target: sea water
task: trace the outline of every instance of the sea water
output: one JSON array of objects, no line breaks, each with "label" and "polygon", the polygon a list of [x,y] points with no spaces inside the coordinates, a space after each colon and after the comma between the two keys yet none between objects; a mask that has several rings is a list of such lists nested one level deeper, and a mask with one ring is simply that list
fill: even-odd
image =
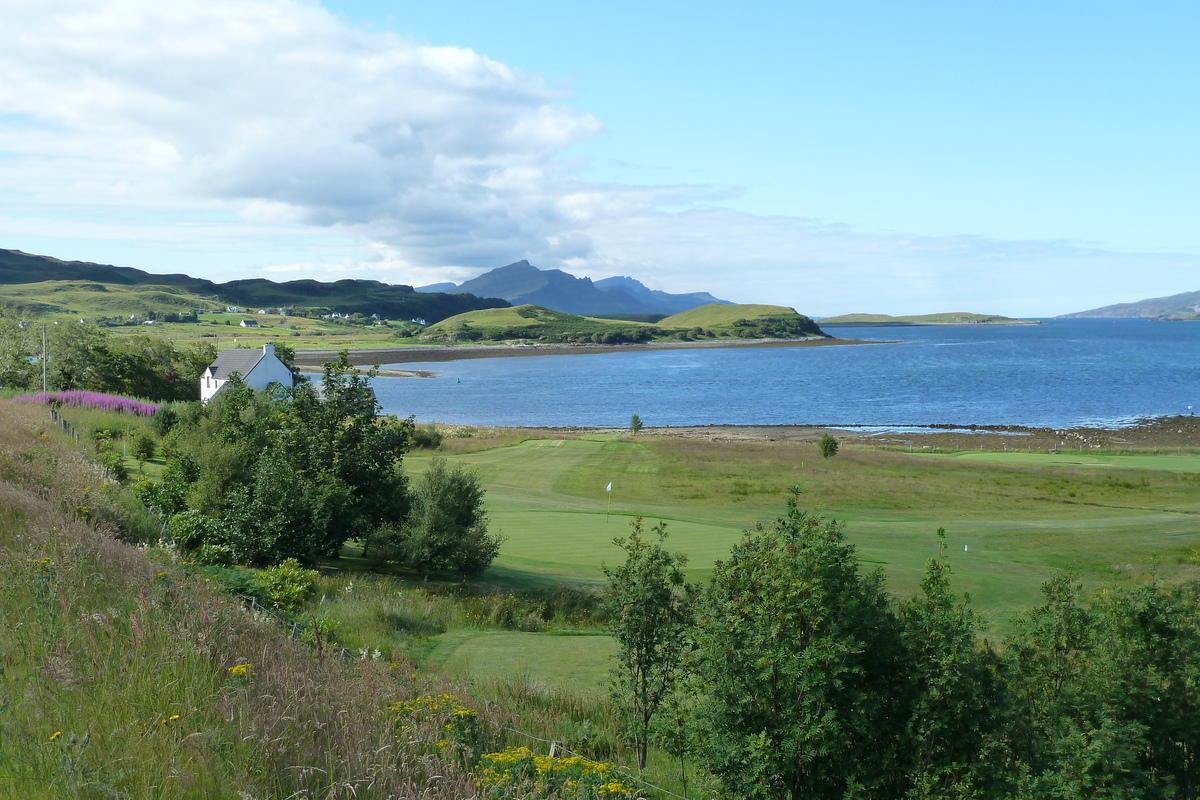
[{"label": "sea water", "polygon": [[429,421],[470,425],[537,426],[626,426],[635,412],[647,426],[727,424],[746,425],[780,424],[896,427],[938,424],[1001,424],[1058,427],[1129,424],[1143,418],[1200,411],[1200,323],[1089,319],[1044,321],[1041,325],[1004,326],[857,327],[830,329],[835,336],[879,342],[856,346],[636,351],[597,354],[476,359],[453,362],[394,365],[398,368],[432,370],[434,378],[376,378],[373,385],[385,413]]}]

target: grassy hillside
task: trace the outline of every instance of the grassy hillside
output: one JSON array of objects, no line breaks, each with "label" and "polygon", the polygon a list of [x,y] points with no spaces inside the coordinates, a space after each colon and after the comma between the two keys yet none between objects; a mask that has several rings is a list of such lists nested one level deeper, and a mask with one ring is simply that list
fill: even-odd
[{"label": "grassy hillside", "polygon": [[914,325],[956,325],[979,324],[1006,325],[1037,324],[1035,321],[1011,318],[998,315],[990,315],[965,312],[949,312],[920,315],[894,316],[883,314],[871,314],[859,313],[823,318],[818,323],[823,326],[891,326]]},{"label": "grassy hillside", "polygon": [[[9,250],[0,250],[0,289],[6,290],[14,286],[52,281],[74,281],[135,287],[172,287],[182,294],[191,294],[226,305],[261,307],[293,306],[307,308],[323,308],[345,314],[358,313],[402,320],[417,318],[434,321],[473,309],[508,306],[507,302],[498,298],[480,298],[470,294],[418,293],[410,287],[367,280],[343,280],[327,283],[310,280],[301,280],[278,283],[262,279],[246,279],[220,284],[179,274],[158,275],[130,268],[81,262],[71,262]],[[62,306],[50,296],[25,293],[25,303],[40,303],[50,308]],[[0,291],[0,300],[8,296]]]},{"label": "grassy hillside", "polygon": [[92,281],[46,281],[37,283],[2,285],[0,289],[0,303],[18,312],[33,314],[88,318],[141,316],[146,319],[152,312],[156,315],[197,310],[223,309],[224,305],[211,297],[203,297],[181,288],[163,285],[131,285],[109,284]]},{"label": "grassy hillside", "polygon": [[680,340],[726,338],[804,338],[824,335],[813,321],[789,308],[777,306],[712,304],[666,317],[654,324],[629,320],[570,315],[530,305],[507,309],[476,311],[450,318],[428,328],[421,338],[440,341],[500,341],[525,340],[546,342],[617,343],[662,340]]},{"label": "grassy hillside", "polygon": [[195,798],[349,797],[361,798],[470,796],[470,780],[460,767],[437,758],[439,731],[411,727],[399,743],[386,703],[454,688],[400,663],[348,661],[310,636],[293,640],[269,617],[247,613],[238,601],[215,590],[216,584],[161,549],[144,550],[113,537],[128,534],[129,505],[122,491],[82,457],[74,441],[50,424],[47,408],[0,401],[0,611],[1,714],[0,795],[25,800],[114,797]]},{"label": "grassy hillside", "polygon": [[426,340],[463,342],[521,340],[561,342],[566,341],[607,342],[611,343],[643,340],[653,337],[654,329],[646,323],[585,317],[553,311],[534,305],[522,305],[512,308],[479,310],[451,317],[427,328],[420,337]]},{"label": "grassy hillside", "polygon": [[819,336],[823,334],[819,327],[809,318],[788,307],[756,304],[711,304],[667,317],[658,323],[659,327],[684,330],[700,328],[727,335],[735,334],[742,338],[755,338],[761,336]]}]

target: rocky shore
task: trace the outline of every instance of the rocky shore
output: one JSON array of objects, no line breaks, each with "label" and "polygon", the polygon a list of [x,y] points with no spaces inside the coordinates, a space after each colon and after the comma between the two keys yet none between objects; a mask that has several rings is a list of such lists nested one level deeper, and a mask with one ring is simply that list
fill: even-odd
[{"label": "rocky shore", "polygon": [[[879,426],[705,426],[643,428],[639,436],[665,436],[726,442],[745,441],[815,442],[827,433],[839,439],[891,447],[925,447],[950,450],[1055,450],[1122,449],[1148,450],[1200,446],[1200,416],[1173,416],[1140,421],[1132,426],[1112,428],[1081,427],[1060,429],[1007,425],[948,424],[920,426],[904,426],[899,430],[881,431]],[[623,433],[624,429],[594,429],[598,433]]]}]

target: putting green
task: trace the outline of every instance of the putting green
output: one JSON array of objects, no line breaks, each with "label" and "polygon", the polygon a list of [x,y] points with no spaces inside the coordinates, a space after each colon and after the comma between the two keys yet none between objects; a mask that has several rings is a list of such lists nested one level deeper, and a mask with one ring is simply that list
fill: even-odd
[{"label": "putting green", "polygon": [[[508,536],[494,565],[509,570],[584,582],[604,582],[601,564],[615,565],[624,562],[624,552],[612,542],[614,538],[628,536],[633,515],[621,514],[608,515],[602,511],[580,512],[537,511],[497,511],[492,514],[489,529]],[[727,556],[731,547],[741,536],[741,529],[735,526],[670,519],[666,519],[667,549],[688,554],[693,572],[707,574],[715,560]],[[650,529],[660,521],[659,517],[649,516],[643,519],[643,532],[650,536]]]}]

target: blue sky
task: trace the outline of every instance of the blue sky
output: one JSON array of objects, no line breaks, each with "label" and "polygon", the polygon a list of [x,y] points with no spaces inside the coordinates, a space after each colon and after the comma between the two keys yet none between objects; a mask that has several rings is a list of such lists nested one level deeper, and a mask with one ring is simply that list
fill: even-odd
[{"label": "blue sky", "polygon": [[236,0],[111,3],[65,0],[49,9],[22,1],[0,4],[2,29],[21,32],[1,54],[0,157],[0,247],[214,278],[363,277],[410,285],[464,279],[521,258],[595,278],[624,273],[667,291],[707,291],[738,302],[776,302],[816,316],[859,311],[909,314],[955,309],[1040,317],[1200,288],[1197,50],[1200,8],[1187,3],[897,3],[605,4]]}]

